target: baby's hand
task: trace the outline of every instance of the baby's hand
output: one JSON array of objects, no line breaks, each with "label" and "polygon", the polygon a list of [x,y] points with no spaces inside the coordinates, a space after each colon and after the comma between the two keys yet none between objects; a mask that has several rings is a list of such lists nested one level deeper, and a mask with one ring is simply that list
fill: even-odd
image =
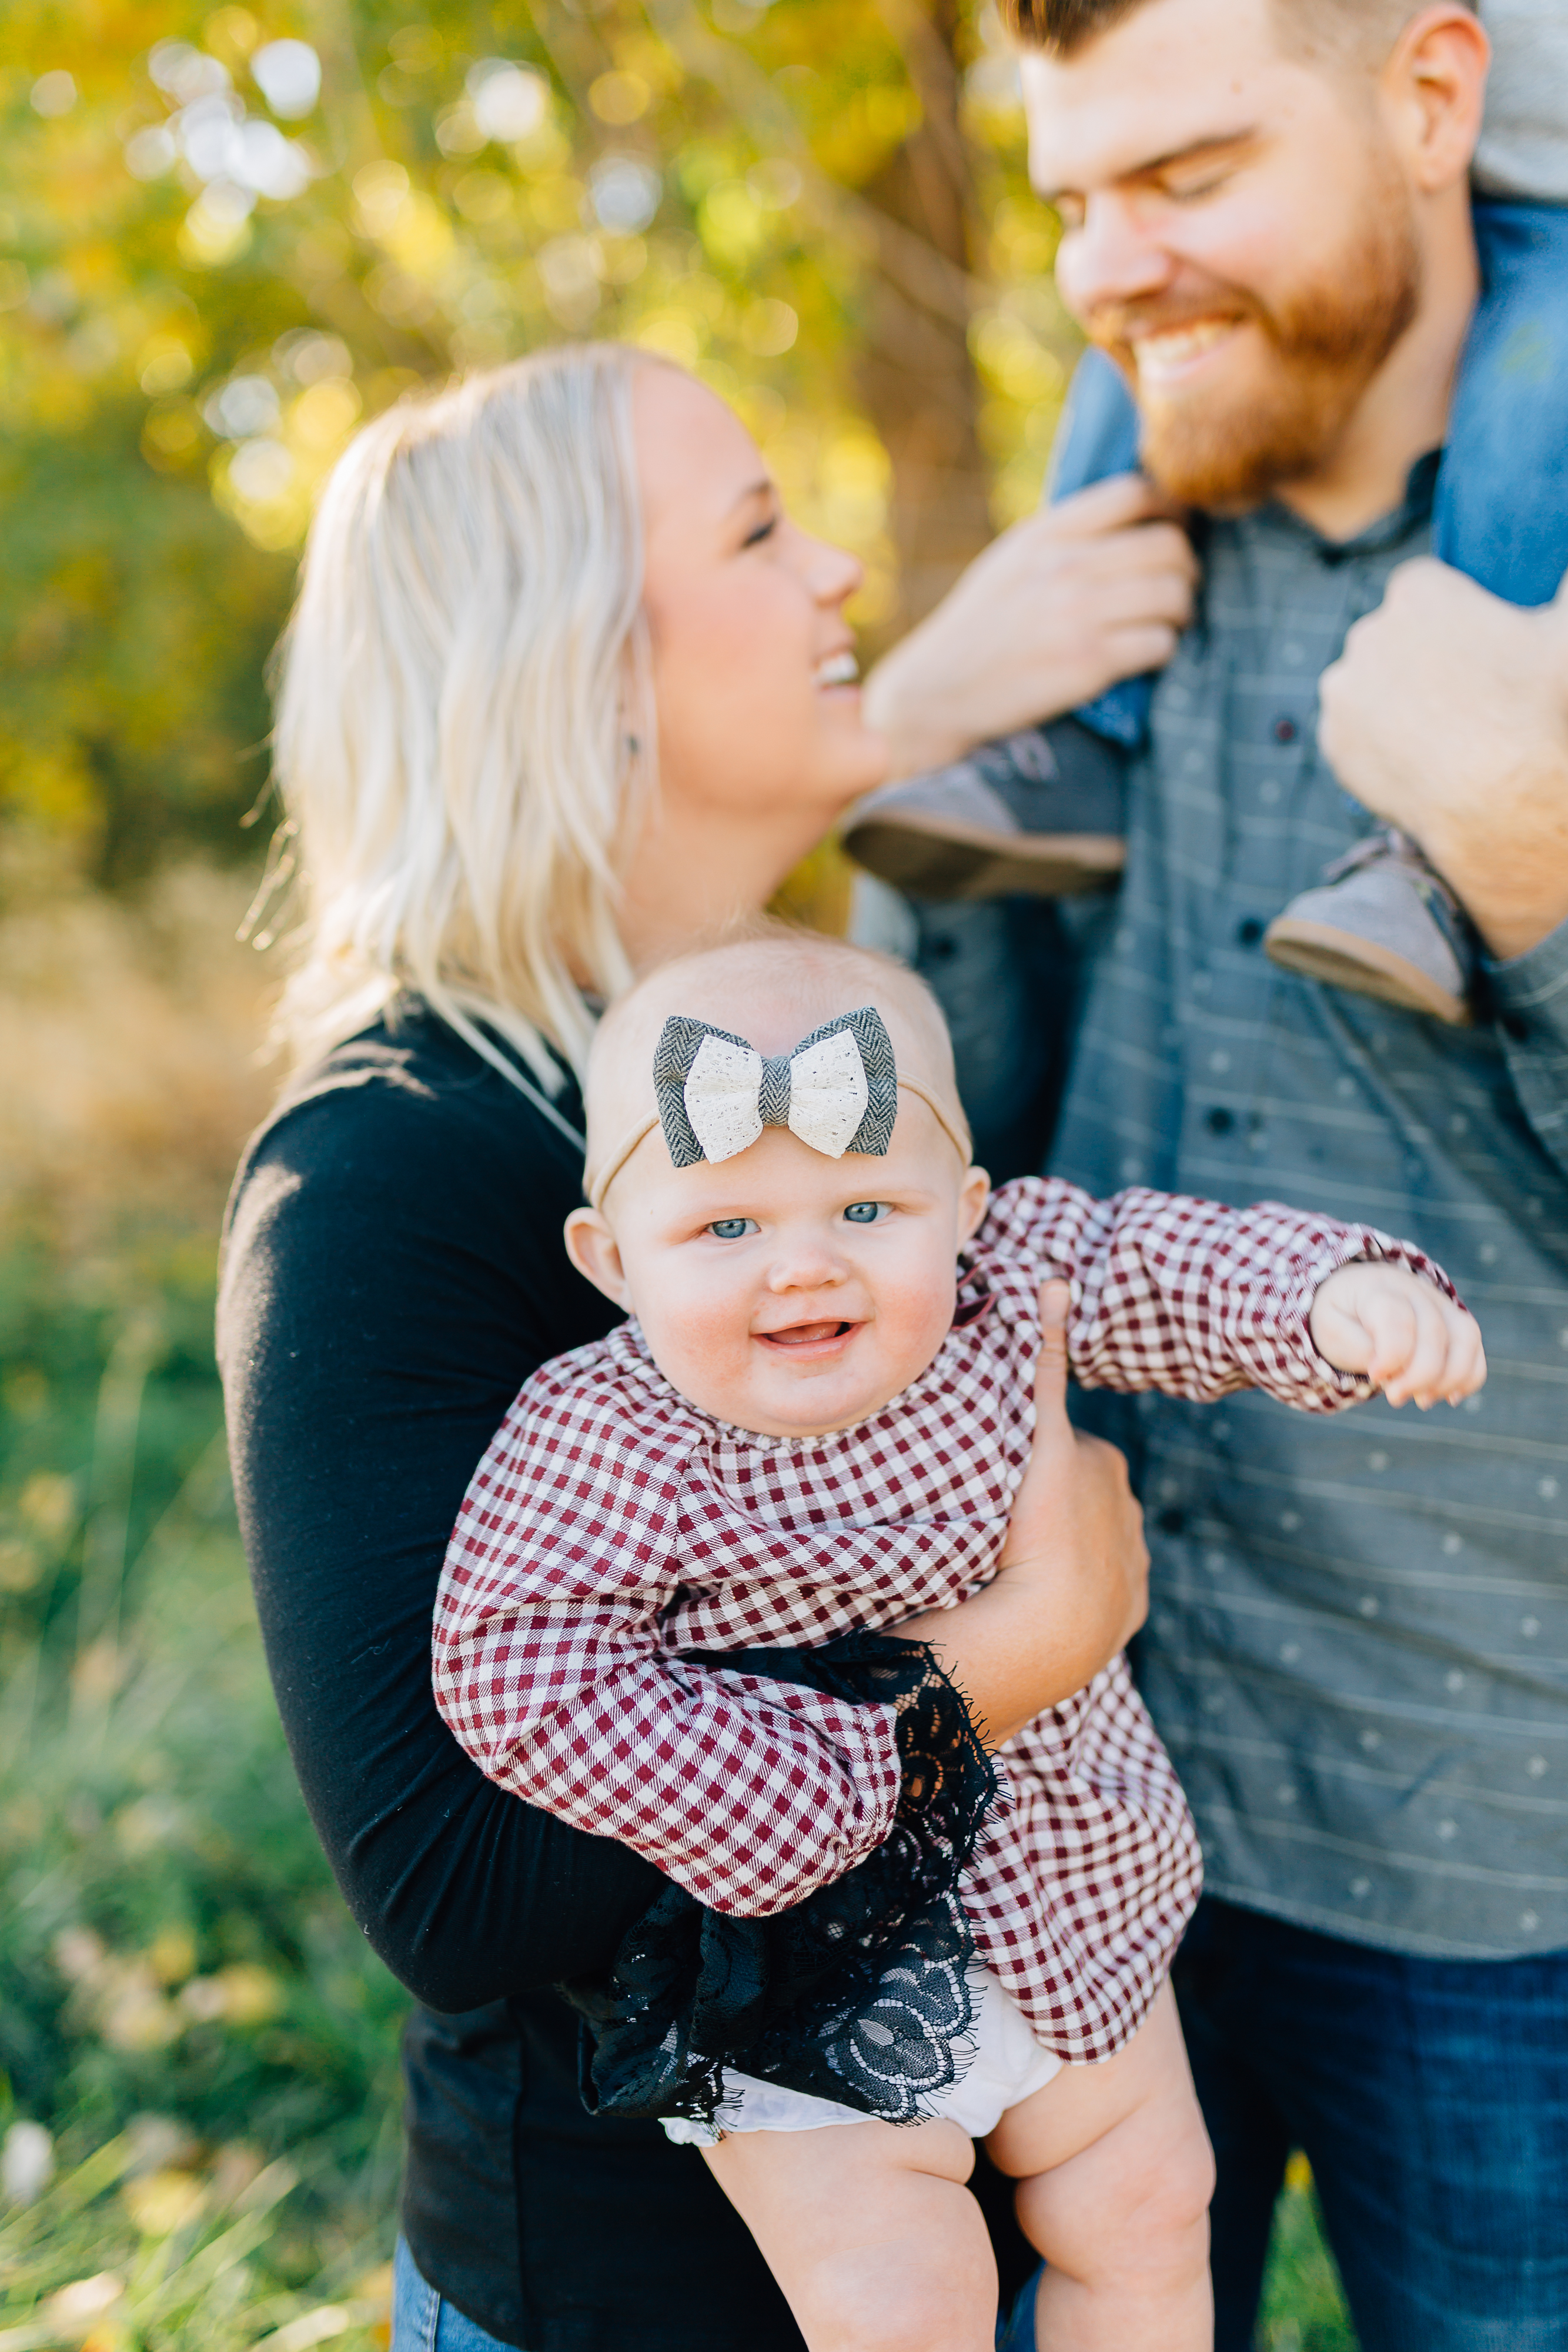
[{"label": "baby's hand", "polygon": [[1311,1334],[1322,1356],[1338,1370],[1369,1376],[1396,1407],[1413,1398],[1423,1411],[1442,1398],[1454,1405],[1483,1386],[1487,1366],[1479,1328],[1471,1316],[1429,1282],[1404,1267],[1382,1262],[1355,1262],[1341,1267],[1319,1286],[1310,1315]]}]

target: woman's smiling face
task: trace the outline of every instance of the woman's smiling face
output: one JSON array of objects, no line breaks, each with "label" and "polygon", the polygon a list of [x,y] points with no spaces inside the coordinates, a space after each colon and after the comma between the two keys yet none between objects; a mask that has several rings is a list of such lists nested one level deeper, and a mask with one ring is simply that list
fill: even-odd
[{"label": "woman's smiling face", "polygon": [[852,635],[842,609],[862,576],[857,558],[810,537],[789,521],[755,444],[736,414],[706,387],[674,368],[653,363],[639,369],[633,391],[633,426],[644,522],[644,606],[651,643],[658,720],[660,798],[692,814],[708,809],[718,821],[814,809],[821,830],[852,801],[881,781],[887,764],[884,745],[862,722]]}]

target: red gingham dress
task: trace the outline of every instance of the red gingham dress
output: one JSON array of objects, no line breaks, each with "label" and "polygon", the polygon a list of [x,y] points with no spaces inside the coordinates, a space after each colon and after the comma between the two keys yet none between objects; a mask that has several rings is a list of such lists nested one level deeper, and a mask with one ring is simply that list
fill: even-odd
[{"label": "red gingham dress", "polygon": [[[1081,1384],[1211,1400],[1249,1384],[1305,1411],[1330,1412],[1372,1392],[1316,1354],[1307,1320],[1317,1286],[1355,1258],[1391,1258],[1453,1289],[1422,1254],[1365,1227],[1344,1227],[1268,1202],[1241,1212],[1136,1188],[1103,1203],[1061,1182],[1028,1179],[1001,1187],[962,1261],[956,1318],[931,1366],[878,1414],[847,1432],[800,1440],[759,1436],[700,1413],[662,1377],[635,1323],[546,1365],[523,1387],[471,1483],[448,1551],[434,1622],[434,1686],[444,1720],[492,1781],[587,1832],[624,1841],[716,1911],[761,1917],[796,1904],[863,1859],[890,1832],[901,1781],[893,1709],[683,1661],[682,1652],[821,1643],[854,1628],[893,1629],[916,1612],[959,1603],[992,1577],[1031,1444],[1040,1281],[1063,1275],[1074,1285],[1069,1363]],[[1079,1695],[1037,1717],[1001,1750],[1009,1800],[989,1815],[961,1892],[980,1957],[1023,2007],[1043,2044],[1071,2063],[1103,2060],[1130,2038],[1154,1998],[1200,1889],[1201,1856],[1174,1769],[1118,1656]]]}]

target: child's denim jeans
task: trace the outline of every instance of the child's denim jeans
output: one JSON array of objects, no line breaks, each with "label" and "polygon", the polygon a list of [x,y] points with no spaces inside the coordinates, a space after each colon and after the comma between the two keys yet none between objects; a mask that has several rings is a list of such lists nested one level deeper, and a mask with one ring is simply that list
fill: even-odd
[{"label": "child's denim jeans", "polygon": [[[1473,208],[1484,289],[1462,362],[1436,497],[1433,546],[1437,556],[1511,603],[1532,607],[1552,601],[1568,568],[1568,208],[1480,198]],[[1051,466],[1047,495],[1053,500],[1137,465],[1137,416],[1120,370],[1100,352],[1090,350],[1074,375]],[[1147,722],[1150,684],[1139,678],[1116,686],[1077,714],[1098,731],[1131,749],[1141,743]]]}]

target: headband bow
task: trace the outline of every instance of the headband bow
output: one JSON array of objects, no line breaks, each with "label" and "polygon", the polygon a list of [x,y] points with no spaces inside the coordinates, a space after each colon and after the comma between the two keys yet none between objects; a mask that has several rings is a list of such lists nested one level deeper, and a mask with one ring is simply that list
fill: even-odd
[{"label": "headband bow", "polygon": [[747,1041],[684,1015],[667,1018],[655,1052],[653,1075],[659,1118],[672,1162],[680,1169],[704,1160],[719,1162],[747,1150],[768,1126],[784,1126],[812,1149],[835,1159],[848,1150],[882,1157],[889,1149],[897,1110],[898,1076],[891,1040],[880,1014],[869,1005],[827,1023],[810,1034],[790,1055],[764,1058]]},{"label": "headband bow", "polygon": [[620,1171],[655,1125],[661,1128],[674,1167],[723,1161],[747,1150],[770,1124],[786,1127],[809,1147],[835,1159],[849,1151],[883,1157],[890,1150],[901,1087],[924,1099],[967,1166],[971,1155],[970,1140],[936,1092],[897,1070],[891,1039],[880,1014],[868,1005],[813,1030],[789,1055],[765,1058],[747,1041],[686,1016],[669,1016],[659,1037],[653,1066],[656,1113],[642,1118],[585,1179],[586,1196],[597,1210]]}]

